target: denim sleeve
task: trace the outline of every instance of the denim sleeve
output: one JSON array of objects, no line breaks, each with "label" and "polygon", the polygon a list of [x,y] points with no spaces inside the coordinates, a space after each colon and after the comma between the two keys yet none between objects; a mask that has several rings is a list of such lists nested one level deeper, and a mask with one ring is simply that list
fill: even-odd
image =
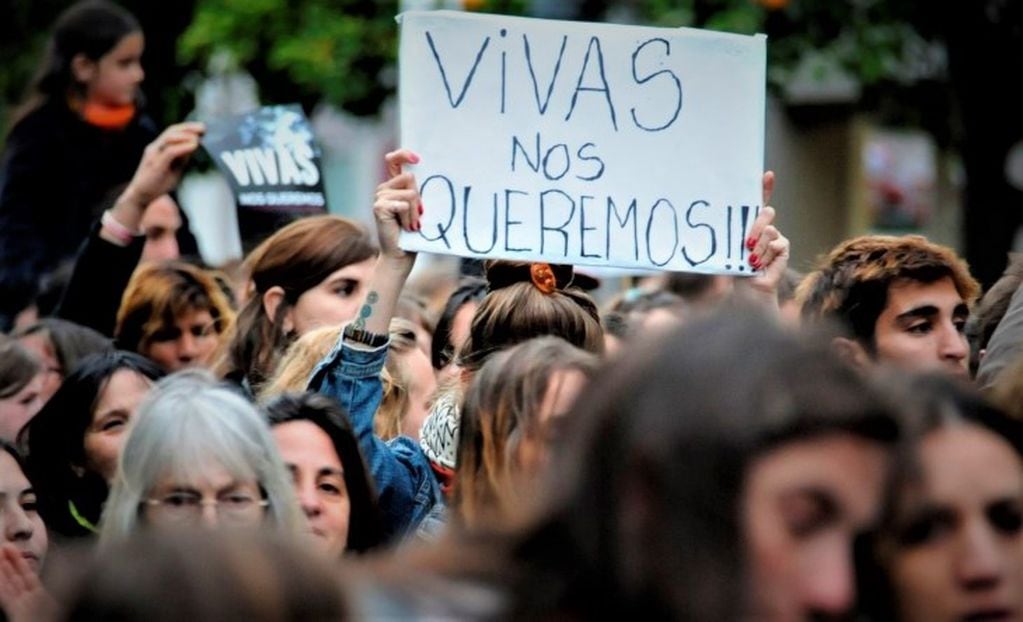
[{"label": "denim sleeve", "polygon": [[330,396],[337,400],[348,415],[357,440],[375,484],[381,509],[387,523],[383,528],[388,535],[404,535],[413,530],[429,512],[439,495],[437,483],[428,461],[417,443],[408,438],[397,438],[388,443],[374,435],[373,420],[382,399],[382,385],[380,374],[386,361],[387,345],[373,351],[350,348],[341,336],[331,352],[318,364],[309,381],[308,389]]}]

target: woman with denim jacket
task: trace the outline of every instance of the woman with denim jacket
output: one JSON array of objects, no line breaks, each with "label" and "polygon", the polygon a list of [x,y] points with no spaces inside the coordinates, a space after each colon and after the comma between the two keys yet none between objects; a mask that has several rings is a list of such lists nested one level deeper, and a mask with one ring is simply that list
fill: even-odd
[{"label": "woman with denim jacket", "polygon": [[435,507],[443,507],[443,498],[429,461],[415,440],[400,436],[386,443],[374,434],[373,420],[381,401],[383,392],[380,374],[386,362],[389,325],[402,289],[415,261],[415,254],[399,249],[398,238],[401,230],[418,231],[422,207],[414,175],[401,169],[420,160],[409,150],[399,150],[386,155],[389,179],[378,187],[373,211],[381,249],[368,285],[365,301],[355,319],[345,327],[336,345],[313,372],[308,388],[334,397],[346,410],[379,494],[379,504],[385,520],[384,530],[388,537],[411,534]]}]

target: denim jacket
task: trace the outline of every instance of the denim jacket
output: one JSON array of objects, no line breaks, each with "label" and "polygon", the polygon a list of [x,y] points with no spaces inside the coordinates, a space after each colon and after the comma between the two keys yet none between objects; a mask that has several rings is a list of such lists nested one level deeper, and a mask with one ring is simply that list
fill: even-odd
[{"label": "denim jacket", "polygon": [[372,350],[355,348],[344,342],[343,332],[333,350],[314,368],[307,389],[334,397],[347,412],[357,440],[376,486],[381,510],[387,523],[383,528],[388,537],[412,535],[437,504],[443,504],[443,496],[428,460],[417,442],[410,438],[401,436],[386,442],[375,436],[373,426],[374,417],[382,400],[383,389],[380,374],[385,364],[388,350],[388,345]]}]

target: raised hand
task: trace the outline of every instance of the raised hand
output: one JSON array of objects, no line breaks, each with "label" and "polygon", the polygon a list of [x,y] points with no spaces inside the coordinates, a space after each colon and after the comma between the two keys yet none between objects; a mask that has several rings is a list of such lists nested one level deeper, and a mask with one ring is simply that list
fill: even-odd
[{"label": "raised hand", "polygon": [[385,155],[389,179],[378,186],[373,207],[381,253],[377,261],[366,298],[357,317],[352,323],[353,327],[378,335],[386,335],[404,284],[414,264],[416,254],[402,250],[399,246],[400,231],[417,231],[421,228],[420,219],[423,209],[414,174],[403,170],[406,166],[417,164],[420,157],[406,149],[401,149]]},{"label": "raised hand", "polygon": [[776,215],[775,209],[768,205],[774,188],[775,177],[773,171],[767,171],[763,178],[763,199],[765,204],[751,228],[746,243],[747,249],[751,251],[748,260],[750,264],[758,273],[748,283],[755,292],[762,294],[767,302],[767,297],[771,297],[776,305],[777,288],[788,266],[790,247],[790,241],[773,225]]},{"label": "raised hand", "polygon": [[413,254],[404,252],[398,245],[400,230],[417,231],[421,228],[420,218],[423,208],[414,174],[402,170],[407,165],[419,163],[419,156],[406,149],[401,149],[386,154],[385,159],[389,176],[388,180],[380,184],[377,188],[373,211],[376,224],[382,257],[404,259]]},{"label": "raised hand", "polygon": [[170,126],[146,147],[141,160],[131,181],[119,197],[110,211],[116,222],[130,231],[138,231],[145,209],[156,199],[174,189],[179,182],[189,156],[198,149],[201,136],[205,131],[205,127],[202,123],[188,122]]},{"label": "raised hand", "polygon": [[187,122],[170,126],[146,147],[141,161],[126,191],[141,204],[147,205],[158,197],[174,189],[179,181],[189,156],[198,149],[201,136],[206,131],[203,123]]}]

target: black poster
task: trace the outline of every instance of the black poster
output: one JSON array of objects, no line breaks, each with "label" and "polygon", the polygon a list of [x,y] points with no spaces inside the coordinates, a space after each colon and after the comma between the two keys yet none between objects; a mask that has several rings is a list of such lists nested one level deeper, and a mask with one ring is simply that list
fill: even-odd
[{"label": "black poster", "polygon": [[297,217],[327,212],[321,172],[321,152],[314,140],[310,124],[298,104],[261,107],[253,112],[208,122],[202,144],[230,184],[239,209],[239,221],[243,242],[247,246]]}]

